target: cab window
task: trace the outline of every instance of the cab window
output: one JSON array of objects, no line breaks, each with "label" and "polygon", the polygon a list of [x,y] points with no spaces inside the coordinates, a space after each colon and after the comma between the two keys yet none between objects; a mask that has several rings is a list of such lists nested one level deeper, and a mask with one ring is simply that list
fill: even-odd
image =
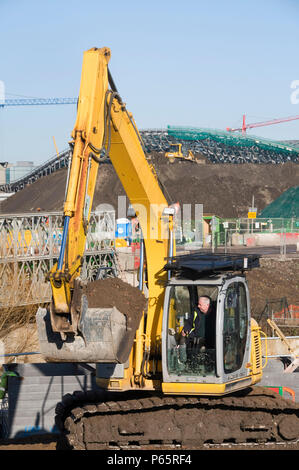
[{"label": "cab window", "polygon": [[223,348],[224,354],[223,358],[224,362],[224,369],[225,373],[231,373],[241,368],[243,362],[245,350],[248,328],[248,319],[247,300],[245,287],[243,283],[232,283],[228,288],[226,294],[224,308],[223,342]]},{"label": "cab window", "polygon": [[168,307],[167,336],[167,366],[169,374],[177,376],[185,375],[192,376],[200,376],[215,375],[216,367],[216,358],[215,341],[216,329],[215,322],[216,316],[214,302],[213,305],[214,321],[205,328],[206,333],[205,338],[193,338],[192,335],[184,337],[181,333],[187,321],[194,318],[193,313],[197,304],[200,295],[207,295],[215,297],[215,286],[207,286],[211,289],[206,288],[204,292],[199,291],[196,286],[182,286],[177,285],[171,287]]}]

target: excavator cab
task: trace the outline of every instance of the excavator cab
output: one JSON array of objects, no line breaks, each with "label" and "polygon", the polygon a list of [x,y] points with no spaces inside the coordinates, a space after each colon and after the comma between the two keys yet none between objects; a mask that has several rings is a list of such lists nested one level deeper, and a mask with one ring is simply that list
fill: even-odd
[{"label": "excavator cab", "polygon": [[[197,382],[206,382],[208,376],[210,381],[216,382],[220,380],[226,380],[234,374],[247,374],[243,364],[249,363],[250,343],[250,321],[249,314],[250,310],[248,288],[244,278],[239,276],[228,280],[224,276],[220,276],[215,279],[206,279],[198,281],[184,281],[172,280],[166,290],[164,309],[164,328],[168,333],[162,336],[164,342],[163,381],[172,381],[185,382],[189,376]],[[188,341],[182,335],[182,330],[186,321],[191,316],[200,296],[209,296],[211,300],[209,312],[205,320],[205,336],[199,344],[193,342],[187,347]]]},{"label": "excavator cab", "polygon": [[[164,309],[162,331],[162,360],[163,382],[162,389],[166,390],[175,384],[202,384],[202,392],[217,394],[217,387],[220,393],[229,392],[235,387],[239,389],[250,385],[251,381],[249,374],[248,366],[251,362],[252,326],[254,322],[250,316],[250,297],[245,275],[239,272],[223,272],[219,270],[215,272],[199,273],[193,272],[192,278],[176,277],[171,277],[165,291]],[[204,337],[188,339],[182,335],[182,331],[188,318],[193,318],[192,314],[202,296],[210,298],[210,308],[205,317]]]}]

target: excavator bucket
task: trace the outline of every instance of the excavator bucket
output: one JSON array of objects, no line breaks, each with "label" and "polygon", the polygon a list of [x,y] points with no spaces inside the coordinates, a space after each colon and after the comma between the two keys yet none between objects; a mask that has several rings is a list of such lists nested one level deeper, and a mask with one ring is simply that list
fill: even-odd
[{"label": "excavator bucket", "polygon": [[51,323],[50,311],[45,308],[39,308],[36,315],[36,320],[41,353],[48,362],[96,362],[125,363],[132,348],[136,330],[138,328],[142,313],[140,311],[140,317],[128,320],[127,316],[119,311],[116,307],[108,308],[89,308],[87,297],[83,294],[81,304],[81,314],[78,329],[78,334],[70,334],[64,335],[59,332],[54,332]]}]

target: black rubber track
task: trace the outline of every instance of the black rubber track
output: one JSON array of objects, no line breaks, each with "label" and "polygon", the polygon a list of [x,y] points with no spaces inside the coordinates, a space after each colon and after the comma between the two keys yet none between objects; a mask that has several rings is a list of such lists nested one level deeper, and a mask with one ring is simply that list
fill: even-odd
[{"label": "black rubber track", "polygon": [[68,448],[81,450],[121,448],[135,448],[139,446],[145,448],[155,445],[165,446],[169,445],[199,447],[205,444],[240,443],[271,443],[294,442],[299,441],[299,404],[285,399],[263,387],[255,387],[228,396],[218,397],[168,396],[143,392],[112,393],[99,390],[95,392],[76,392],[72,395],[66,395],[56,408],[56,423],[62,432],[64,443]]}]

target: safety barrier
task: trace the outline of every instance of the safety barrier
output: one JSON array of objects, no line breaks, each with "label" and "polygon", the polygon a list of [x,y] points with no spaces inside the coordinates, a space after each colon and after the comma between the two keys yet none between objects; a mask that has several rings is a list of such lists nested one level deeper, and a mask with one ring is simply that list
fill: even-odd
[{"label": "safety barrier", "polygon": [[284,392],[286,392],[290,394],[292,398],[292,401],[295,402],[295,391],[292,389],[288,387],[282,386],[277,386],[279,387],[273,386],[275,387],[269,386],[265,386],[268,388],[279,394],[280,396],[284,396]]},{"label": "safety barrier", "polygon": [[299,306],[297,305],[290,304],[285,308],[283,309],[278,312],[274,312],[271,317],[275,320],[280,319],[278,320],[287,319],[299,319]]},{"label": "safety barrier", "polygon": [[[63,217],[62,212],[42,213],[36,213],[12,215],[0,215],[0,307],[9,307],[49,302],[51,298],[50,284],[45,279],[47,274],[56,262],[59,255],[62,235]],[[114,266],[117,271],[115,252],[115,211],[96,211],[91,214],[86,243],[81,277],[89,280],[94,279],[99,268],[105,266]]]}]

